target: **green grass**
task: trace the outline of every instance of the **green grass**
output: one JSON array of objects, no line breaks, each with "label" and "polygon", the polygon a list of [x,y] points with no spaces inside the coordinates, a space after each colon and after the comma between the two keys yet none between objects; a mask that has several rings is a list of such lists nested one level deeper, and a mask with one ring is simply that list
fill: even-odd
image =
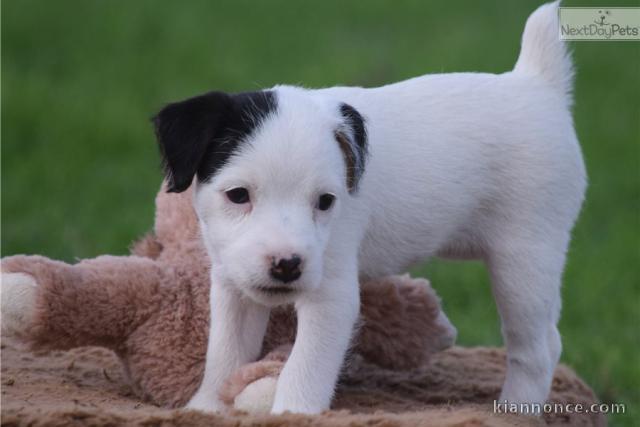
[{"label": "green grass", "polygon": [[[159,160],[148,118],[164,103],[213,89],[247,90],[283,82],[317,86],[341,84],[378,85],[429,72],[472,71],[501,72],[513,67],[519,48],[519,40],[525,19],[539,2],[413,1],[327,1],[318,2],[252,1],[221,1],[161,2],[149,0],[73,1],[15,0],[2,2],[2,254],[37,253],[68,261],[105,254],[125,254],[129,243],[152,226],[154,194],[160,182]],[[577,73],[574,112],[590,178],[587,200],[575,232],[564,281],[564,308],[561,326],[565,348],[562,360],[575,368],[605,401],[626,402],[628,414],[609,418],[612,424],[629,426],[640,423],[640,335],[638,331],[640,304],[640,42],[574,42]],[[459,332],[460,344],[500,345],[497,316],[483,265],[435,261],[414,271],[431,278]],[[592,0],[566,2],[570,5],[600,4]],[[616,1],[617,5],[636,5],[638,1]]]}]

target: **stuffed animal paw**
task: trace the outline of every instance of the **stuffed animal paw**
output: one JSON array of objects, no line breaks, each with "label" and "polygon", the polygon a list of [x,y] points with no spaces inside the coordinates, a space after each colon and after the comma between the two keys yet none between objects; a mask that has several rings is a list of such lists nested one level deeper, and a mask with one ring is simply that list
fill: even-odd
[{"label": "stuffed animal paw", "polygon": [[230,408],[256,414],[269,413],[273,404],[279,375],[292,349],[292,345],[282,345],[272,351],[259,361],[245,365],[240,368],[227,379],[219,393],[220,400]]},{"label": "stuffed animal paw", "polygon": [[20,337],[26,325],[31,323],[34,317],[35,299],[37,288],[37,283],[31,275],[23,273],[5,273],[1,275],[1,281],[2,285],[0,289],[2,333],[3,336],[15,336]]}]

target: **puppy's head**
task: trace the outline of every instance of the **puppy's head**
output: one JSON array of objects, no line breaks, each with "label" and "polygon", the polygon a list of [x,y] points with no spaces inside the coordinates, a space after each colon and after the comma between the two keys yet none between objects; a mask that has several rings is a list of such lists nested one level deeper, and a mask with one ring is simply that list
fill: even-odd
[{"label": "puppy's head", "polygon": [[195,184],[194,206],[199,219],[203,237],[218,279],[234,286],[259,303],[273,305],[291,302],[299,295],[319,287],[325,266],[324,257],[334,221],[339,215],[344,202],[355,193],[364,170],[366,154],[366,136],[364,120],[354,108],[344,103],[328,100],[303,89],[281,86],[272,90],[232,95],[214,92],[168,105],[155,116],[154,122],[165,168],[169,192],[180,192]]}]

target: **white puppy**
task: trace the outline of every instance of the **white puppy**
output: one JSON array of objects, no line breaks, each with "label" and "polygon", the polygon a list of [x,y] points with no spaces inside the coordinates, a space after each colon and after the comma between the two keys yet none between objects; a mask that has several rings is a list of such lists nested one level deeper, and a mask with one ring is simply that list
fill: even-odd
[{"label": "white puppy", "polygon": [[570,233],[581,206],[586,184],[585,171],[570,112],[572,68],[566,49],[558,39],[557,4],[547,4],[533,13],[526,24],[520,56],[513,71],[498,75],[475,73],[429,75],[378,88],[340,87],[317,90],[283,86],[259,92],[230,95],[214,92],[167,106],[154,119],[171,192],[196,185],[194,204],[212,265],[211,319],[204,380],[187,407],[208,410],[222,409],[216,394],[220,384],[235,368],[258,357],[271,306],[294,303],[300,320],[294,349],[278,381],[272,412],[318,413],[328,408],[359,310],[358,279],[402,272],[413,264],[433,256],[484,260],[489,269],[508,353],[508,371],[501,398],[513,402],[543,403],[549,392],[553,372],[562,348],[557,326],[560,309],[560,284]]}]

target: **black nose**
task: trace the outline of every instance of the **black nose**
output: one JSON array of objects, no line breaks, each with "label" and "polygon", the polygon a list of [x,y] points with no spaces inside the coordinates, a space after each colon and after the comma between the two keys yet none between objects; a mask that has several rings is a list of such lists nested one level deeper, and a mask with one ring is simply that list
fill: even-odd
[{"label": "black nose", "polygon": [[300,266],[302,261],[300,257],[294,254],[290,259],[281,259],[276,263],[275,259],[271,266],[270,273],[273,278],[284,283],[289,283],[299,278],[301,274]]}]

